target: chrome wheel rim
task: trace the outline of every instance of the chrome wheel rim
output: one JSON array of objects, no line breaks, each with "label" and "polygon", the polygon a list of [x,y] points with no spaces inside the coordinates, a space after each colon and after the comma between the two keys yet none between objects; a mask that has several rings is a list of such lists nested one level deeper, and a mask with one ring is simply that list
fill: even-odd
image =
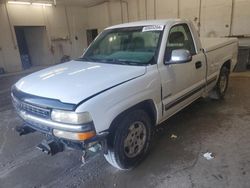
[{"label": "chrome wheel rim", "polygon": [[219,82],[220,88],[221,93],[224,93],[226,89],[227,83],[227,76],[226,75],[222,75],[220,79],[220,84]]},{"label": "chrome wheel rim", "polygon": [[128,134],[124,141],[124,151],[126,155],[128,158],[132,158],[138,155],[143,150],[146,140],[146,129],[145,125],[141,122],[137,121],[139,122],[135,122],[129,126]]}]

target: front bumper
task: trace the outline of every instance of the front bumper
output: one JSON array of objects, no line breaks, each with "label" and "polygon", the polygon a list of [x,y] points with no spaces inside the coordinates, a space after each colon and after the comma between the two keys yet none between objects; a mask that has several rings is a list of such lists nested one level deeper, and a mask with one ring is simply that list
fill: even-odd
[{"label": "front bumper", "polygon": [[93,131],[94,127],[93,129],[94,126],[92,122],[87,124],[81,125],[64,124],[62,123],[52,121],[52,120],[40,118],[33,115],[26,113],[28,112],[22,111],[20,110],[19,112],[17,109],[17,112],[22,119],[26,122],[32,126],[33,124],[35,129],[40,128],[49,132],[50,132],[50,130],[54,129],[66,131],[73,132],[86,132]]},{"label": "front bumper", "polygon": [[[46,139],[40,144],[36,147],[38,148],[46,153],[50,154],[54,154],[58,152],[62,151],[66,148],[71,148],[80,150],[84,151],[96,144],[100,143],[105,154],[107,150],[106,138],[109,132],[103,132],[98,134],[94,134],[92,137],[81,140],[74,140],[60,137],[56,137],[53,133],[53,130],[66,131],[72,133],[77,133],[75,134],[82,133],[95,132],[94,123],[92,122],[80,125],[67,124],[58,122],[52,121],[50,117],[52,109],[51,106],[45,107],[36,103],[32,103],[29,101],[35,101],[35,96],[31,96],[27,94],[28,97],[26,97],[23,92],[21,98],[19,91],[14,90],[11,94],[13,104],[19,116],[24,120],[25,124],[16,128],[17,132],[21,135],[29,134],[36,131],[44,133],[46,135]],[[39,102],[45,100],[40,97]],[[62,106],[57,101],[57,106]],[[46,99],[47,103],[50,99]],[[32,97],[32,100],[29,98]]]},{"label": "front bumper", "polygon": [[52,130],[55,129],[63,131],[74,132],[84,132],[95,131],[93,122],[85,123],[87,124],[78,125],[68,124],[57,122],[51,120],[50,116],[52,109],[53,108],[48,108],[36,105],[29,103],[22,99],[20,99],[14,94],[17,92],[12,92],[11,97],[12,95],[12,101],[15,108],[18,114],[28,125],[34,129],[48,134],[52,134]]}]

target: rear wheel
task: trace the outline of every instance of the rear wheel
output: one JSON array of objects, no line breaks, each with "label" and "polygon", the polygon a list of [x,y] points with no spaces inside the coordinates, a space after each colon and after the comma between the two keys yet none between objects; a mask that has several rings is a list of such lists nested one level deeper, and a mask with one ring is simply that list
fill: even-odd
[{"label": "rear wheel", "polygon": [[219,77],[217,83],[211,96],[211,98],[216,99],[223,99],[227,90],[228,86],[229,78],[229,69],[225,66],[224,65],[221,69]]},{"label": "rear wheel", "polygon": [[126,170],[135,167],[145,156],[149,149],[149,146],[151,134],[151,122],[149,117],[147,113],[142,110],[134,110],[129,113],[122,118],[118,123],[114,131],[114,135],[111,141],[111,143],[108,149],[108,153],[104,155],[107,161],[112,165],[117,168]]}]

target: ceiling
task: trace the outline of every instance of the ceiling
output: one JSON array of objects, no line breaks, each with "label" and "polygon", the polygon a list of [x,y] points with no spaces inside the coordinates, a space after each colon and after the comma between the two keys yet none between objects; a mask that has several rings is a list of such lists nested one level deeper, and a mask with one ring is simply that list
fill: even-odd
[{"label": "ceiling", "polygon": [[[57,5],[79,5],[83,6],[88,7],[103,3],[103,2],[114,1],[120,1],[118,0],[55,0]],[[54,0],[15,0],[18,1],[24,1],[41,2],[54,2]],[[7,0],[0,0],[0,3],[2,3],[6,1],[9,1]]]},{"label": "ceiling", "polygon": [[78,5],[87,6],[91,6],[102,3],[108,1],[106,0],[56,0],[57,5],[58,4],[73,5]]}]

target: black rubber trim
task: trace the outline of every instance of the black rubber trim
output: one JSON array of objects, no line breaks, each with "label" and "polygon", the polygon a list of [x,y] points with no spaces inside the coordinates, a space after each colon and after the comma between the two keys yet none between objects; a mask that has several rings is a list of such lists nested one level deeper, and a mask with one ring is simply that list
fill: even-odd
[{"label": "black rubber trim", "polygon": [[15,87],[12,87],[11,91],[13,96],[15,97],[21,101],[23,101],[29,104],[44,108],[49,109],[55,109],[66,110],[70,111],[74,110],[75,106],[75,104],[65,103],[63,103],[59,100],[47,98],[36,96],[29,94],[23,92],[19,90]]},{"label": "black rubber trim", "polygon": [[144,75],[145,73],[141,75],[130,79],[115,85],[105,89],[97,93],[86,98],[80,102],[76,105],[74,110],[78,107],[85,102],[98,95],[103,93],[104,92],[105,92],[111,89],[123,84],[135,79],[140,77]]},{"label": "black rubber trim", "polygon": [[178,104],[182,102],[193,95],[198,92],[204,88],[208,85],[214,82],[215,80],[216,82],[217,76],[216,76],[212,78],[207,81],[207,83],[205,83],[200,86],[199,86],[187,93],[173,101],[165,105],[165,109],[164,107],[165,111],[166,111]]},{"label": "black rubber trim", "polygon": [[215,76],[211,78],[207,81],[207,85],[208,85],[217,80],[217,76]]}]

